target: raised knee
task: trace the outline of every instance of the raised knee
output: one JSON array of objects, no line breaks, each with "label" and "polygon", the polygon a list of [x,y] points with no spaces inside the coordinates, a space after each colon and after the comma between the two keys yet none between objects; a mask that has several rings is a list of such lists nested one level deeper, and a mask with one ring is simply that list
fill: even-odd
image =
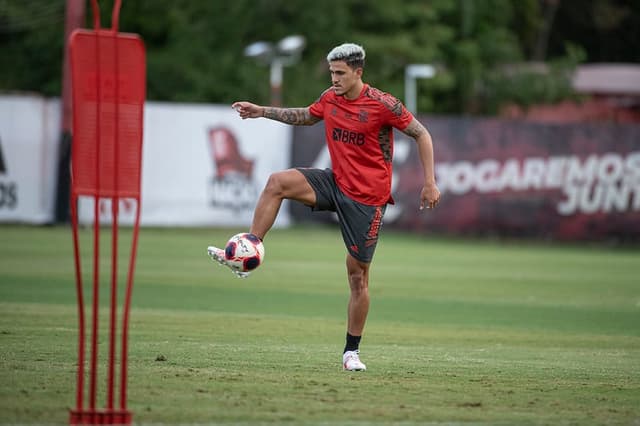
[{"label": "raised knee", "polygon": [[282,197],[284,193],[284,188],[282,176],[278,173],[274,173],[269,176],[266,184],[264,190],[264,192],[272,196],[277,197]]}]

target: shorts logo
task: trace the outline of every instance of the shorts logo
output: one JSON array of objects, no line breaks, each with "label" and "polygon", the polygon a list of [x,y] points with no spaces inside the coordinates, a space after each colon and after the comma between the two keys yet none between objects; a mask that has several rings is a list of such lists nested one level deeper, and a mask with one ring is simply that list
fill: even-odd
[{"label": "shorts logo", "polygon": [[382,220],[383,215],[381,207],[377,207],[373,216],[367,235],[368,240],[373,240],[377,239],[379,231],[381,226]]},{"label": "shorts logo", "polygon": [[332,132],[332,138],[334,141],[341,142],[347,144],[360,146],[364,144],[365,140],[365,136],[364,133],[355,132],[339,128],[334,128]]}]

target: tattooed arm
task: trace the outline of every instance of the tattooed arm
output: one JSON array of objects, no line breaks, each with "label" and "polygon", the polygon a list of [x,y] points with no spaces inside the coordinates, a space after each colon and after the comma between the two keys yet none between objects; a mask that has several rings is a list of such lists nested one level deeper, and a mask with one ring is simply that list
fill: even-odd
[{"label": "tattooed arm", "polygon": [[312,125],[320,121],[320,118],[314,116],[310,113],[309,108],[287,108],[265,107],[263,111],[263,116],[275,120],[288,124],[297,125]]},{"label": "tattooed arm", "polygon": [[321,120],[321,119],[311,114],[308,107],[306,108],[288,108],[266,107],[257,105],[247,102],[235,102],[231,107],[237,110],[242,119],[263,117],[293,125],[312,125]]},{"label": "tattooed arm", "polygon": [[440,199],[440,193],[435,181],[433,143],[430,134],[424,126],[414,118],[410,124],[402,131],[407,135],[415,139],[418,147],[419,157],[423,167],[425,181],[420,196],[420,211],[426,206],[428,208],[435,208]]}]

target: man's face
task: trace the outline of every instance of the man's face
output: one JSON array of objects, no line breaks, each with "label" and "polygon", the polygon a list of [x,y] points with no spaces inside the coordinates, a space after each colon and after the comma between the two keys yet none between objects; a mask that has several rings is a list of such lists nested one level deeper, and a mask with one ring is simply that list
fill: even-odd
[{"label": "man's face", "polygon": [[353,98],[360,94],[358,93],[351,93],[355,87],[358,91],[360,90],[355,85],[360,81],[362,74],[362,68],[356,68],[355,70],[350,67],[343,61],[330,61],[329,68],[331,75],[332,85],[336,94],[345,96],[348,98]]}]

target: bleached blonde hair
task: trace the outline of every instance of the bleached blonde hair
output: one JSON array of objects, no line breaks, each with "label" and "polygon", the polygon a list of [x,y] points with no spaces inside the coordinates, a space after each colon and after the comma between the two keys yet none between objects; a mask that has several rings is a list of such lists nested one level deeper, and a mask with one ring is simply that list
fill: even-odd
[{"label": "bleached blonde hair", "polygon": [[343,61],[352,68],[364,67],[366,53],[363,47],[359,45],[351,43],[344,43],[332,49],[327,56],[327,62],[338,61]]}]

